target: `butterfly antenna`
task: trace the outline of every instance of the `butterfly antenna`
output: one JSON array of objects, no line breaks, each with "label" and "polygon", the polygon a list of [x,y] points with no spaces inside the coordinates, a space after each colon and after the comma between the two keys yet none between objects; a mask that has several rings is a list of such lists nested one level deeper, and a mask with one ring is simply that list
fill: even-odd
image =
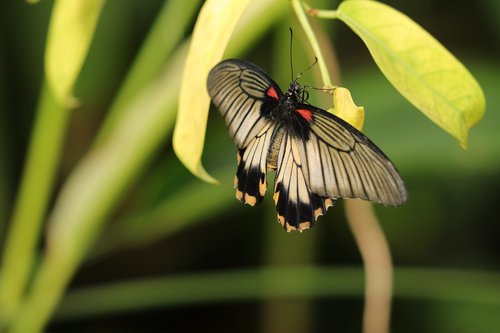
[{"label": "butterfly antenna", "polygon": [[291,76],[292,81],[294,81],[293,61],[292,54],[293,54],[292,50],[293,52],[292,42],[293,44],[293,31],[291,27],[289,27],[290,33],[290,52],[289,50],[290,58]]},{"label": "butterfly antenna", "polygon": [[308,67],[306,69],[299,73],[295,79],[296,82],[305,72],[306,72],[310,69],[317,64],[318,60],[316,56],[315,59],[315,61]]}]

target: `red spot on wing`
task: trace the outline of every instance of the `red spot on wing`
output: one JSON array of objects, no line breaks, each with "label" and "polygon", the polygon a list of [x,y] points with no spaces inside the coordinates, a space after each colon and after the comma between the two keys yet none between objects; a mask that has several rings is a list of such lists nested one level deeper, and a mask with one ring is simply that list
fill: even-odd
[{"label": "red spot on wing", "polygon": [[278,95],[275,89],[273,88],[275,87],[270,86],[267,90],[266,94],[267,96],[276,100],[280,100],[279,99]]},{"label": "red spot on wing", "polygon": [[301,117],[307,121],[312,121],[312,111],[307,109],[295,109],[294,111],[298,113]]}]

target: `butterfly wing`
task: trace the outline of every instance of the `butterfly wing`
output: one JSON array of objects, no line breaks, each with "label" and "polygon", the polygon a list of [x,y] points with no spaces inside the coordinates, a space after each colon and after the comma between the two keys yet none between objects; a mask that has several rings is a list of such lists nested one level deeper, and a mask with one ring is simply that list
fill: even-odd
[{"label": "butterfly wing", "polygon": [[279,221],[287,231],[308,229],[313,226],[318,216],[323,215],[332,204],[333,206],[334,200],[320,195],[311,191],[309,186],[305,177],[303,165],[299,151],[300,140],[295,139],[290,128],[283,132],[278,158],[273,198],[276,206]]},{"label": "butterfly wing", "polygon": [[321,196],[333,198],[359,198],[396,207],[407,200],[407,192],[403,181],[399,173],[393,164],[383,152],[369,139],[365,135],[343,120],[321,109],[308,105],[303,104],[298,106],[298,110],[310,111],[309,130],[300,132],[307,135],[296,135],[293,139],[296,143],[298,154],[303,166],[302,170],[307,183],[311,191]]},{"label": "butterfly wing", "polygon": [[253,64],[245,61],[234,59],[229,59],[221,62],[212,69],[209,74],[207,84],[208,92],[214,104],[218,109],[224,118],[230,134],[239,148],[244,148],[248,146],[251,140],[255,138],[269,122],[268,116],[272,110],[278,107],[280,99],[283,95],[278,85],[260,68]]},{"label": "butterfly wing", "polygon": [[261,202],[267,188],[267,182],[266,178],[267,170],[267,155],[273,136],[275,125],[269,122],[254,139],[252,139],[247,147],[239,149],[238,156],[238,166],[234,182],[234,186],[236,189],[236,197],[242,202],[253,206]]},{"label": "butterfly wing", "polygon": [[267,164],[266,160],[276,126],[269,117],[270,113],[279,106],[279,101],[283,94],[277,84],[261,69],[252,63],[235,59],[230,59],[221,62],[210,71],[207,83],[208,92],[213,102],[224,118],[230,134],[239,148],[238,157],[238,168],[235,179],[236,196],[240,201],[252,205],[260,203],[267,187],[266,174]]}]

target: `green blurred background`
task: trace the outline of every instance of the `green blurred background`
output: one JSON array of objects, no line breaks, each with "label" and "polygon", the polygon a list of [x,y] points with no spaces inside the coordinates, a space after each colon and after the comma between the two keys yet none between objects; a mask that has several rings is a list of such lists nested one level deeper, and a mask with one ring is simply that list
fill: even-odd
[{"label": "green blurred background", "polygon": [[[346,222],[341,201],[313,228],[303,233],[285,233],[277,222],[269,195],[258,209],[241,205],[234,197],[232,182],[236,168],[236,150],[217,111],[211,110],[203,161],[208,171],[222,182],[219,186],[204,184],[186,171],[173,154],[171,142],[167,139],[110,215],[91,253],[72,281],[66,296],[47,329],[52,332],[93,332],[187,331],[288,332],[360,332],[363,307],[362,261]],[[406,181],[410,197],[408,203],[399,208],[375,207],[391,248],[395,267],[395,295],[391,324],[393,332],[499,332],[500,326],[500,215],[497,208],[500,185],[500,95],[500,4],[497,0],[457,1],[424,0],[416,2],[384,1],[417,21],[461,60],[477,79],[486,94],[487,108],[484,119],[471,131],[468,150],[463,150],[456,141],[433,124],[398,94],[375,66],[362,42],[340,21],[317,22],[334,41],[343,84],[350,89],[356,104],[366,107],[365,133],[390,156]],[[0,2],[0,245],[4,242],[23,166],[43,77],[44,46],[53,0],[30,5],[22,1],[10,0]],[[116,94],[164,1],[109,0],[105,5],[91,47],[75,90],[82,106],[72,112],[53,198],[73,169],[91,145]],[[240,57],[253,61],[268,71],[284,89],[289,83],[289,25],[300,31],[287,4],[256,40],[240,50]],[[304,288],[304,294],[267,296],[253,272],[266,268],[280,269],[271,285],[316,283],[313,289]],[[296,71],[306,67],[314,57],[303,50],[304,40],[297,32],[294,57]],[[236,296],[210,296],[210,290],[248,290]],[[302,78],[300,83],[318,86],[313,70]],[[312,90],[312,101],[327,108],[323,95]],[[195,20],[196,10],[181,35],[188,39]],[[338,3],[309,1],[312,6],[335,8]],[[323,267],[312,272],[320,277],[312,278],[301,267]],[[248,29],[264,24],[257,19]],[[134,285],[121,285],[122,281],[134,281]]]}]

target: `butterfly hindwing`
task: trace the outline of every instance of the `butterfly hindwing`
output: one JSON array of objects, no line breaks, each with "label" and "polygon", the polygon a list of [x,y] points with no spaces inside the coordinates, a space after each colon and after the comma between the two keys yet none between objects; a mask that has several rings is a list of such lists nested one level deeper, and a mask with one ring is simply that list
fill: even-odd
[{"label": "butterfly hindwing", "polygon": [[267,188],[267,181],[266,177],[267,165],[267,156],[275,126],[269,123],[249,144],[246,148],[239,149],[238,156],[238,167],[235,178],[234,185],[236,189],[236,196],[241,202],[246,203],[252,206],[259,204],[262,200]]},{"label": "butterfly hindwing", "polygon": [[325,214],[328,208],[333,205],[334,200],[317,194],[310,190],[303,172],[303,167],[297,145],[297,141],[290,132],[285,130],[283,134],[277,164],[273,199],[274,199],[278,215],[278,220],[284,227],[287,231],[294,230],[303,230],[312,227],[319,216]]},{"label": "butterfly hindwing", "polygon": [[404,202],[407,196],[404,184],[396,168],[383,152],[363,134],[345,121],[321,109],[308,105],[300,105],[300,109],[307,109],[313,111],[307,137],[299,137],[295,138],[300,157],[303,162],[303,171],[307,182],[311,190],[319,195],[334,198],[359,198],[387,205],[395,206]]}]

